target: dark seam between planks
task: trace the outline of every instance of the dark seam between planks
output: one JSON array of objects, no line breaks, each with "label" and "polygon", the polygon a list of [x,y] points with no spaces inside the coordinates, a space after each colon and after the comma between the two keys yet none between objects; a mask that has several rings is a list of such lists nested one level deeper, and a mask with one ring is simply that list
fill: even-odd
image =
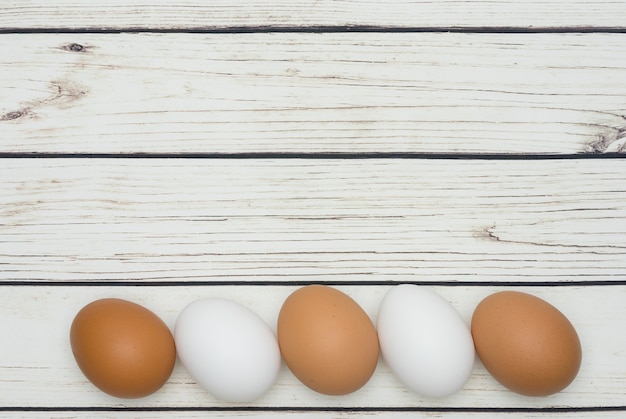
[{"label": "dark seam between planks", "polygon": [[155,27],[126,27],[122,28],[102,27],[83,27],[69,28],[65,27],[51,28],[23,28],[19,27],[7,28],[0,28],[0,34],[109,34],[132,33],[176,33],[199,34],[239,34],[262,33],[403,33],[457,33],[480,34],[533,34],[537,33],[550,34],[569,34],[610,33],[621,34],[626,33],[626,27],[596,26],[533,27],[497,26],[478,27],[464,26],[438,27],[409,27],[358,25],[321,25],[287,26],[257,25],[259,26],[234,26],[161,28]]},{"label": "dark seam between planks", "polygon": [[424,286],[475,287],[568,287],[595,286],[626,286],[626,279],[623,280],[586,280],[564,281],[539,281],[535,282],[515,281],[443,281],[369,280],[286,280],[282,281],[272,280],[212,280],[196,281],[174,280],[155,281],[129,280],[90,280],[68,281],[18,280],[0,280],[0,286],[26,286],[43,287],[47,286],[62,287],[90,287],[109,286],[132,287],[171,287],[182,286],[186,287],[217,286],[301,286],[320,284],[332,286],[392,286],[400,284],[410,284]]},{"label": "dark seam between planks", "polygon": [[226,412],[348,412],[457,412],[512,413],[518,412],[559,413],[621,411],[626,411],[626,406],[599,406],[577,407],[541,407],[537,408],[529,407],[420,407],[345,407],[285,406],[271,406],[263,407],[259,406],[207,407],[196,406],[166,407],[141,407],[105,406],[83,407],[74,406],[52,407],[29,407],[7,406],[0,407],[0,411],[9,412],[121,412],[125,411],[134,412],[183,412],[187,411]]},{"label": "dark seam between planks", "polygon": [[180,153],[145,153],[141,152],[133,153],[62,153],[20,152],[0,152],[0,159],[296,159],[319,160],[355,160],[378,159],[408,159],[423,160],[427,159],[448,160],[568,160],[591,159],[626,159],[626,153],[587,153],[565,154],[550,153],[542,154],[478,153],[431,153],[409,152],[276,152],[246,152],[238,153],[202,152]]}]

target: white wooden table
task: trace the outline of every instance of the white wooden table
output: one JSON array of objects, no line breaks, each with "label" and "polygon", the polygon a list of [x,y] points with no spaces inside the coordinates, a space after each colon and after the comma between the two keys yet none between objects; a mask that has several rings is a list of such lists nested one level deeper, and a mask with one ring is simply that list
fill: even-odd
[{"label": "white wooden table", "polygon": [[[14,0],[0,4],[0,418],[136,417],[141,418],[268,417],[533,417],[619,418],[626,414],[626,26],[626,1],[437,1],[306,1],[266,0],[214,1],[109,0],[98,5],[86,0]],[[225,296],[248,306],[274,327],[282,300],[297,287],[315,282],[336,286],[357,300],[375,321],[378,304],[391,285],[415,282],[439,292],[468,319],[481,298],[500,289],[522,289],[544,298],[566,314],[580,333],[584,356],[578,379],[563,392],[546,398],[521,397],[499,386],[478,362],[467,386],[453,397],[433,401],[408,392],[381,362],[372,380],[358,392],[342,397],[323,396],[306,389],[284,367],[274,388],[253,404],[220,403],[198,387],[179,364],[164,389],[147,398],[129,401],[111,398],[88,383],[74,364],[67,334],[73,316],[85,303],[106,296],[124,297],[148,307],[172,326],[183,306],[202,296]]]}]

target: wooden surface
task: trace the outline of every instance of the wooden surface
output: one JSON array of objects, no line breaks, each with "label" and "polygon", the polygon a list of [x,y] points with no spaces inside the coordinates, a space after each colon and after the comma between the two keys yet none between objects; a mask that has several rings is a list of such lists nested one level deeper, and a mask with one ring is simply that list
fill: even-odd
[{"label": "wooden surface", "polygon": [[607,34],[337,33],[163,34],[6,34],[0,37],[0,63],[7,73],[0,85],[3,100],[0,110],[4,134],[2,152],[118,153],[375,152],[454,153],[606,153],[623,151],[626,143],[626,34]]},{"label": "wooden surface", "polygon": [[[35,0],[2,2],[0,10],[0,418],[324,417],[573,418],[622,418],[626,411],[626,210],[626,2],[616,1],[390,1],[295,1],[175,2],[111,0],[105,3]],[[284,366],[276,384],[262,399],[246,404],[224,404],[199,388],[179,364],[165,388],[148,398],[128,401],[111,398],[96,390],[77,369],[68,344],[69,323],[80,308],[97,297],[116,296],[144,304],[172,326],[182,307],[203,295],[235,299],[259,314],[273,329],[282,300],[301,285],[318,282],[336,286],[357,300],[375,322],[378,304],[391,285],[405,282],[420,284],[441,293],[468,321],[479,299],[499,289],[520,289],[544,298],[566,314],[580,333],[584,357],[579,377],[564,392],[546,398],[529,398],[510,393],[493,380],[478,361],[468,384],[456,395],[435,401],[412,394],[397,381],[382,361],[370,383],[351,396],[325,397],[303,387]]]},{"label": "wooden surface", "polygon": [[345,27],[349,29],[365,27],[375,30],[390,28],[425,28],[433,31],[445,29],[492,28],[499,30],[510,28],[524,29],[573,28],[577,30],[626,29],[623,17],[626,12],[626,4],[619,0],[526,0],[444,0],[434,1],[412,0],[392,0],[379,2],[362,0],[317,0],[312,2],[283,0],[242,0],[235,2],[227,0],[212,1],[209,6],[199,0],[170,1],[162,0],[111,0],[96,3],[83,0],[8,0],[0,6],[1,27],[11,30],[88,29],[99,31],[103,29],[162,30],[168,31],[217,29],[226,31],[263,28],[279,28],[292,31],[307,28]]}]

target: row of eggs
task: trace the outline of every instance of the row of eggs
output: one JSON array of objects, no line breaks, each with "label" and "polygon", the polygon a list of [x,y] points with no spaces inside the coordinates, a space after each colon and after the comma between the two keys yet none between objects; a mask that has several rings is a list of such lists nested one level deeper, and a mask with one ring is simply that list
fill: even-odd
[{"label": "row of eggs", "polygon": [[424,287],[408,284],[391,287],[381,302],[375,327],[369,316],[351,297],[335,288],[322,285],[309,285],[296,290],[282,303],[277,322],[277,337],[261,318],[244,306],[226,299],[206,298],[190,303],[178,316],[173,333],[158,316],[144,307],[129,301],[111,298],[94,301],[81,309],[74,318],[70,330],[71,349],[80,369],[93,384],[105,393],[122,398],[144,397],[158,390],[170,377],[177,357],[197,383],[218,399],[231,402],[252,401],[264,394],[274,384],[283,359],[292,373],[305,385],[317,392],[329,395],[342,395],[354,392],[366,384],[374,373],[380,355],[395,375],[411,390],[425,397],[445,397],[461,389],[471,376],[476,354],[493,377],[512,391],[529,396],[545,396],[561,391],[573,381],[580,367],[582,354],[579,338],[570,321],[556,308],[540,298],[518,291],[501,291],[484,298],[473,311],[470,329],[458,313],[444,298]]}]

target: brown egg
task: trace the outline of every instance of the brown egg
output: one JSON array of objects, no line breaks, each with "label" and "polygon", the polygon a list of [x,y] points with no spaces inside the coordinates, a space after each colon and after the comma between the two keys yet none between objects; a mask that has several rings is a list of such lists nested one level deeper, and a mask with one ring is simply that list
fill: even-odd
[{"label": "brown egg", "polygon": [[540,298],[525,293],[512,291],[503,291],[488,296],[477,305],[472,318],[471,329],[477,353],[488,372],[503,385],[513,391],[527,396],[546,396],[560,391],[569,385],[577,375],[581,363],[582,353],[579,337],[569,320],[556,308]]},{"label": "brown egg", "polygon": [[137,304],[119,299],[109,298],[92,302],[79,311],[72,323],[70,331],[71,347],[78,366],[89,380],[102,391],[116,397],[125,398],[136,398],[146,396],[160,389],[170,376],[176,360],[176,351],[173,337],[167,325],[151,311]]},{"label": "brown egg", "polygon": [[365,385],[375,371],[379,355],[379,345],[376,331],[370,318],[354,300],[337,289],[320,285],[310,285],[297,290],[288,297],[281,308],[278,319],[277,332],[280,349],[287,366],[300,381],[313,390],[326,395],[341,395],[353,392]]}]

